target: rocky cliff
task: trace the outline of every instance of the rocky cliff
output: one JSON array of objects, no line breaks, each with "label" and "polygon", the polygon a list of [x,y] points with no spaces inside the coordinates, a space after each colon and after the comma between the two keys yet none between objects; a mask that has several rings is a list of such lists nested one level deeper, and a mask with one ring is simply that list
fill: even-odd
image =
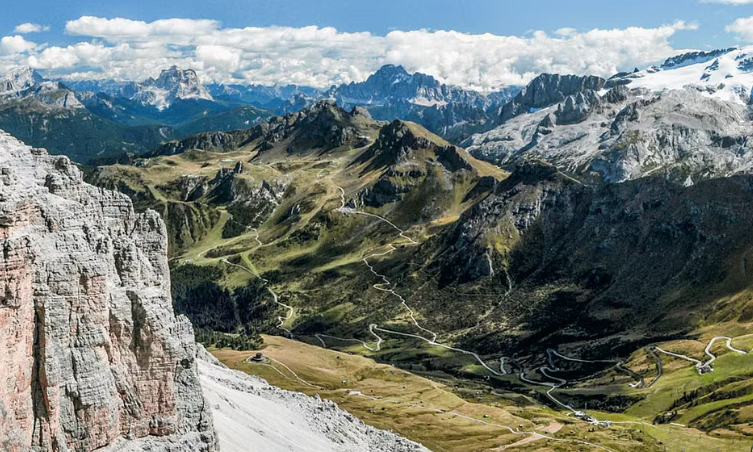
[{"label": "rocky cliff", "polygon": [[43,150],[30,148],[0,131],[0,240],[2,244],[0,297],[0,449],[6,451],[90,451],[94,450],[211,451],[216,449],[211,414],[204,401],[197,373],[192,329],[186,318],[175,316],[171,307],[166,228],[155,212],[135,214],[130,200],[123,195],[84,184],[80,172],[67,157],[50,156]]}]

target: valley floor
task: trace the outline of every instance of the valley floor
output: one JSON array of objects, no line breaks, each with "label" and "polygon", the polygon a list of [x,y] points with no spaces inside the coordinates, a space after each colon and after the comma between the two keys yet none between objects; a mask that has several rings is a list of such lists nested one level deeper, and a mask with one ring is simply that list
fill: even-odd
[{"label": "valley floor", "polygon": [[[256,353],[227,350],[212,350],[213,354],[229,367],[266,378],[273,385],[331,400],[366,423],[382,429],[390,429],[435,451],[470,452],[494,450],[615,451],[749,451],[751,444],[737,436],[711,435],[678,423],[652,424],[654,411],[663,409],[657,406],[647,408],[646,404],[661,403],[671,385],[678,384],[684,388],[693,369],[676,369],[680,363],[671,362],[669,376],[644,402],[623,414],[588,411],[600,419],[608,419],[614,422],[609,428],[596,427],[576,419],[564,412],[542,406],[536,392],[546,388],[518,387],[515,391],[492,389],[482,382],[456,379],[440,372],[422,372],[422,376],[348,352],[330,350],[275,336],[264,336],[266,346],[263,351],[266,361],[260,364],[247,360]],[[726,353],[717,360],[720,379],[732,360],[747,359],[748,355],[738,357]]]}]

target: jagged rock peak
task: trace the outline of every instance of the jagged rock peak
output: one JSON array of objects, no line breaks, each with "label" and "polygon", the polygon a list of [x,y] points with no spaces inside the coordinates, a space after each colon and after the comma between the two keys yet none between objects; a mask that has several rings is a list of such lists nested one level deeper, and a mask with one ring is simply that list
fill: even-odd
[{"label": "jagged rock peak", "polygon": [[0,78],[0,95],[11,93],[18,93],[28,89],[44,80],[42,76],[29,66],[19,66],[11,70],[1,77]]},{"label": "jagged rock peak", "polygon": [[585,76],[550,74],[541,74],[533,80],[510,102],[502,107],[500,114],[500,118],[503,122],[513,117],[562,102],[569,96],[588,91],[598,91],[604,87],[606,80],[596,76]]},{"label": "jagged rock peak", "polygon": [[59,82],[46,80],[38,73],[28,66],[20,66],[0,77],[0,101],[4,104],[25,101],[34,101],[51,106],[66,109],[83,109],[84,105],[77,99],[75,93]]},{"label": "jagged rock peak", "polygon": [[356,106],[351,109],[350,114],[351,116],[356,117],[360,117],[358,116],[368,119],[372,119],[371,115],[367,109],[361,106]]},{"label": "jagged rock peak", "polygon": [[372,161],[367,170],[405,164],[417,167],[422,167],[431,161],[437,161],[449,171],[454,171],[462,169],[472,170],[473,166],[469,163],[467,153],[462,149],[448,143],[442,139],[416,124],[400,120],[395,120],[380,130],[379,137],[356,162]]},{"label": "jagged rock peak", "polygon": [[370,78],[373,77],[377,79],[385,79],[389,81],[394,83],[402,81],[412,76],[400,65],[386,64],[379,68],[375,73],[370,76]]},{"label": "jagged rock peak", "polygon": [[417,148],[430,146],[431,141],[425,137],[417,136],[412,127],[407,122],[400,120],[394,120],[388,125],[382,128],[380,131],[379,137],[374,146],[381,148],[383,150],[394,149],[398,149],[402,147]]},{"label": "jagged rock peak", "polygon": [[201,82],[196,72],[191,69],[181,70],[176,66],[172,66],[171,68],[163,70],[157,79],[150,78],[137,86],[136,91],[130,98],[152,105],[161,110],[170,107],[176,100],[187,100],[191,99],[212,101],[213,99],[209,91]]},{"label": "jagged rock peak", "polygon": [[193,149],[214,152],[226,152],[234,150],[245,142],[251,134],[251,129],[209,132],[205,132],[180,140],[172,140],[163,144],[156,149],[143,155],[146,157],[152,157],[160,155],[173,155],[180,154]]},{"label": "jagged rock peak", "polygon": [[193,69],[180,70],[177,66],[172,66],[171,68],[162,70],[158,78],[154,79],[150,78],[144,83],[147,85],[153,85],[160,88],[169,90],[176,89],[181,89],[186,90],[185,94],[191,91],[202,94],[209,95],[205,88],[201,83],[197,74]]},{"label": "jagged rock peak", "polygon": [[184,316],[175,317],[171,303],[166,228],[155,211],[136,214],[127,196],[83,183],[81,171],[65,156],[49,156],[45,150],[32,149],[0,130],[0,244],[4,251],[0,257],[3,279],[0,283],[0,368],[4,369],[0,385],[0,449],[10,452],[84,452],[99,450],[179,452],[185,450],[210,452],[216,450],[211,412],[204,402],[195,362],[195,344],[191,325]]},{"label": "jagged rock peak", "polygon": [[723,49],[718,49],[710,51],[699,51],[689,52],[671,57],[665,60],[665,61],[661,66],[662,69],[675,69],[694,64],[711,61],[711,60],[728,53],[737,50],[737,47],[730,47]]}]

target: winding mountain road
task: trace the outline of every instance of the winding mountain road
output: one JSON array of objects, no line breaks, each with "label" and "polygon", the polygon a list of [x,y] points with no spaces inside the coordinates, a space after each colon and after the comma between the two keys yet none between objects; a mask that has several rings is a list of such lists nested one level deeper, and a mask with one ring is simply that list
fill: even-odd
[{"label": "winding mountain road", "polygon": [[273,298],[273,301],[280,306],[285,308],[289,311],[286,316],[278,316],[278,322],[277,328],[285,331],[291,339],[293,336],[291,331],[283,326],[294,314],[294,308],[279,301],[277,294],[268,286],[268,280],[262,278],[247,268],[243,266],[229,262],[227,259],[223,258],[220,260],[229,266],[233,266],[239,268],[256,277],[261,279],[265,284],[265,288]]},{"label": "winding mountain road", "polygon": [[[638,381],[633,387],[645,387],[643,377],[629,369],[620,360],[588,360],[564,355],[553,349],[546,349],[548,366],[543,366],[538,369],[542,376],[550,381],[538,381],[527,378],[525,370],[519,362],[509,357],[501,357],[499,371],[490,367],[481,356],[473,352],[437,342],[438,334],[420,324],[415,313],[403,296],[397,293],[392,282],[384,275],[379,273],[369,261],[373,258],[384,257],[396,251],[395,243],[389,243],[385,252],[368,254],[362,259],[373,275],[383,282],[372,284],[374,289],[390,294],[400,301],[413,324],[422,334],[416,334],[384,329],[375,324],[369,324],[369,333],[377,339],[376,345],[372,346],[359,339],[351,339],[322,334],[315,335],[324,348],[328,347],[325,339],[359,343],[366,349],[373,352],[380,351],[383,340],[376,332],[420,340],[430,345],[442,348],[473,357],[478,363],[493,375],[503,376],[508,374],[505,368],[505,362],[509,361],[519,368],[518,378],[525,383],[550,388],[544,393],[552,402],[573,414],[577,418],[596,425],[602,425],[600,421],[581,411],[577,411],[571,406],[561,401],[554,395],[554,391],[566,385],[568,381],[552,374],[559,370],[553,359],[558,358],[565,361],[587,364],[612,364]],[[412,245],[419,244],[393,223],[378,215],[360,211],[354,208],[346,207],[345,190],[339,186],[341,205],[337,210],[346,215],[362,215],[371,217],[387,224],[398,232],[398,236]],[[747,352],[733,348],[729,337],[714,337],[704,351],[711,358],[705,363],[685,355],[674,353],[655,347],[657,351],[693,362],[700,371],[702,366],[711,364],[717,358],[709,351],[716,340],[726,340],[727,348],[734,352],[743,354]],[[535,432],[521,432],[504,425],[490,424],[517,433],[539,436],[543,438],[558,440]],[[274,294],[275,302],[289,309],[290,313],[285,319],[281,318],[280,328],[292,315],[292,307],[280,303]],[[649,383],[649,387],[655,383],[661,375],[661,361],[656,354],[659,376]],[[607,450],[602,446],[586,442],[581,443]],[[476,419],[468,418],[475,421],[487,423]],[[456,413],[457,416],[467,417]]]},{"label": "winding mountain road", "polygon": [[376,337],[377,341],[376,345],[373,347],[370,346],[365,342],[361,340],[352,338],[350,339],[329,335],[316,333],[315,336],[322,344],[323,348],[327,348],[326,341],[325,343],[324,338],[328,338],[341,341],[348,342],[356,342],[361,344],[368,350],[373,352],[377,352],[381,350],[381,344],[383,340],[380,336],[375,333],[374,330],[377,326],[376,324],[369,324],[369,331],[372,335]]},{"label": "winding mountain road", "polygon": [[647,385],[648,388],[652,387],[661,377],[663,374],[663,364],[658,354],[656,354],[654,347],[647,347],[646,349],[648,354],[654,358],[656,363],[657,372],[657,376]]},{"label": "winding mountain road", "polygon": [[657,351],[681,359],[689,361],[695,364],[696,369],[701,373],[712,371],[711,365],[717,358],[710,350],[713,345],[716,341],[721,339],[726,341],[726,347],[731,351],[740,354],[747,354],[747,352],[732,347],[730,337],[722,336],[718,336],[711,339],[707,345],[704,351],[705,354],[711,358],[708,361],[704,362],[686,355],[676,353],[667,351],[657,346],[653,348]]},{"label": "winding mountain road", "polygon": [[[390,243],[387,251],[380,253],[374,253],[363,258],[364,262],[372,273],[384,282],[372,285],[375,289],[392,295],[398,299],[408,312],[412,323],[421,331],[432,337],[429,339],[421,335],[390,330],[382,328],[375,324],[370,325],[370,330],[373,335],[374,330],[389,334],[421,340],[429,344],[473,357],[481,366],[494,375],[499,376],[505,375],[504,364],[505,357],[501,359],[500,371],[493,370],[477,353],[437,342],[438,334],[422,326],[416,318],[414,312],[402,296],[392,289],[393,285],[386,276],[377,272],[367,259],[374,257],[382,257],[396,251],[394,244]],[[528,380],[523,369],[520,365],[521,369],[519,377],[522,381],[541,386],[545,386],[550,388],[546,393],[547,397],[558,405],[576,414],[594,424],[599,424],[598,420],[575,410],[558,399],[551,393],[556,389],[566,384],[566,380],[551,375],[546,372],[554,370],[545,366],[538,370],[546,377],[558,383]],[[398,232],[400,237],[408,240],[410,244],[418,245],[416,241],[406,235],[404,231],[388,220],[378,215],[362,212],[346,206],[345,191],[339,185],[341,205],[338,211],[344,214],[359,214],[376,218],[388,224]],[[598,362],[566,357],[552,350],[549,356],[555,355],[567,360],[579,362]],[[351,340],[363,344],[368,350],[375,351],[375,349],[366,345],[363,341],[355,339]],[[326,343],[323,339],[324,335],[318,335],[317,339],[326,347]]]},{"label": "winding mountain road", "polygon": [[725,337],[719,336],[721,337],[714,337],[708,344],[704,351],[706,355],[710,357],[710,360],[703,364],[709,366],[718,358],[710,352],[710,349],[713,345],[716,340],[722,339],[726,341],[726,347],[731,351],[740,354],[747,354],[747,352],[732,347],[731,342],[732,339],[729,337]]},{"label": "winding mountain road", "polygon": [[[278,296],[269,286],[269,281],[244,266],[232,263],[225,258],[221,258],[220,260],[227,265],[239,268],[253,276],[260,279],[265,284],[265,289],[269,292],[273,299],[274,303],[284,308],[288,311],[286,316],[278,316],[278,323],[277,328],[285,331],[290,338],[294,337],[291,331],[283,326],[294,314],[294,309],[293,307],[279,301]],[[254,238],[258,245],[252,252],[265,245],[260,241],[258,229],[248,227],[248,229],[252,230],[256,233]]]}]

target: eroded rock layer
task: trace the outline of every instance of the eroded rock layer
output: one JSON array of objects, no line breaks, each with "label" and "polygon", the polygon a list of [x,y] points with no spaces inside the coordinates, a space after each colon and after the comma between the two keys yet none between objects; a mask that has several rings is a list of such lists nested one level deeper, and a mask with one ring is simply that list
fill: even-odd
[{"label": "eroded rock layer", "polygon": [[31,149],[0,130],[0,372],[0,449],[4,451],[80,451],[103,450],[202,451],[216,450],[211,414],[205,404],[196,370],[193,334],[188,320],[174,315],[171,303],[165,226],[156,213],[135,214],[127,196],[83,183],[80,170],[66,157],[48,155],[45,150]]}]

